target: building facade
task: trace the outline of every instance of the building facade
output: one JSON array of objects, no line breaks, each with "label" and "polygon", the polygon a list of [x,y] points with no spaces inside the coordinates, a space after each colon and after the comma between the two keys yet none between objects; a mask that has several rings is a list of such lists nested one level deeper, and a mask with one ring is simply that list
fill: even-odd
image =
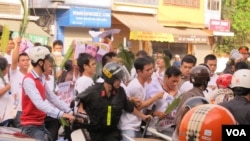
[{"label": "building facade", "polygon": [[36,13],[40,15],[40,24],[50,32],[53,36],[53,40],[58,39],[64,41],[64,53],[67,51],[73,40],[78,39],[86,41],[91,41],[93,40],[89,33],[89,30],[100,30],[104,28],[111,28],[111,0],[106,0],[104,4],[101,0],[89,1],[73,0],[75,1],[69,0],[33,0],[33,4],[29,4],[31,9],[35,9]]},{"label": "building facade", "polygon": [[[24,10],[21,4],[20,0],[10,0],[12,1],[4,0],[0,0],[0,21],[1,25],[8,25],[9,29],[13,32],[12,36],[13,38],[17,36],[18,36],[18,32],[20,28],[21,20],[23,17]],[[48,44],[50,36],[49,34],[45,32],[42,28],[35,23],[38,19],[40,17],[34,16],[30,16],[28,17],[29,21],[26,30],[26,35],[25,33],[24,37],[29,39],[33,42],[39,42],[43,44]],[[23,1],[25,2],[27,7],[28,7],[28,0],[27,1]]]},{"label": "building facade", "polygon": [[216,20],[220,20],[221,10],[221,0],[154,0],[106,0],[105,3],[101,0],[90,1],[74,0],[31,0],[30,5],[31,13],[40,17],[37,23],[44,28],[47,32],[51,34],[54,40],[59,39],[64,41],[64,52],[66,52],[73,39],[79,39],[89,41],[93,40],[89,33],[89,30],[96,30],[119,29],[121,30],[119,34],[114,34],[114,40],[112,44],[115,48],[119,48],[121,45],[127,47],[135,53],[139,50],[145,50],[152,56],[157,50],[166,48],[171,50],[175,54],[179,54],[183,56],[186,54],[192,54],[196,55],[198,59],[198,63],[202,62],[202,57],[208,53],[212,53],[212,46],[211,39],[215,35],[209,29],[211,19]]}]

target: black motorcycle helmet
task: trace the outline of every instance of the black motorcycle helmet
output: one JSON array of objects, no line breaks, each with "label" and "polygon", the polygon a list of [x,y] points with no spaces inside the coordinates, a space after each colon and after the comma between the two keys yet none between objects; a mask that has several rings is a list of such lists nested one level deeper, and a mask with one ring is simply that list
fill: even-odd
[{"label": "black motorcycle helmet", "polygon": [[114,62],[110,62],[108,63],[103,67],[102,72],[102,77],[104,80],[106,82],[111,85],[113,85],[114,81],[118,79],[122,80],[124,83],[128,81],[130,77],[129,78],[129,74],[126,68],[125,67],[120,65],[120,64]]}]

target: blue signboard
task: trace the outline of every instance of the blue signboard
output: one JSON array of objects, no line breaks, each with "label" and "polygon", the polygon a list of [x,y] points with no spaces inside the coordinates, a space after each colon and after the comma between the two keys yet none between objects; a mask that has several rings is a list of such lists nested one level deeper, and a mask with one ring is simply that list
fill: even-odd
[{"label": "blue signboard", "polygon": [[57,18],[59,26],[63,26],[78,27],[82,27],[99,28],[107,28],[111,27],[111,10],[109,9],[91,8],[83,7],[71,7],[68,11],[64,13]]}]

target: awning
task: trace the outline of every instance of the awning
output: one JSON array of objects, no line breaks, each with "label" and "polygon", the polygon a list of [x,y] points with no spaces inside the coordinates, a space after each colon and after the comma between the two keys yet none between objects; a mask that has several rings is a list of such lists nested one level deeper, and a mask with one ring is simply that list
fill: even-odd
[{"label": "awning", "polygon": [[[50,37],[51,36],[40,28],[42,27],[40,27],[33,22],[29,22],[26,29],[26,33],[29,34],[37,35],[46,37]],[[13,31],[17,31],[18,33],[21,24],[21,20],[14,20],[0,19],[0,24],[2,25],[6,25],[4,24],[8,25],[10,30]]]},{"label": "awning", "polygon": [[119,13],[112,13],[113,16],[118,20],[127,26],[130,30],[130,39],[132,40],[136,40],[155,41],[160,41],[173,42],[174,40],[174,38],[172,34],[166,32],[165,28],[157,23],[157,19],[152,15],[143,15],[145,14],[138,15],[132,14],[134,15]]},{"label": "awning", "polygon": [[138,40],[159,41],[176,42],[197,43],[206,43],[208,39],[206,38],[209,36],[213,36],[199,29],[182,28],[166,27],[165,27],[161,25],[157,22],[157,18],[153,15],[147,14],[140,14],[116,13],[112,13],[113,16],[118,20],[124,24],[129,28],[130,28],[130,39],[133,40]]}]

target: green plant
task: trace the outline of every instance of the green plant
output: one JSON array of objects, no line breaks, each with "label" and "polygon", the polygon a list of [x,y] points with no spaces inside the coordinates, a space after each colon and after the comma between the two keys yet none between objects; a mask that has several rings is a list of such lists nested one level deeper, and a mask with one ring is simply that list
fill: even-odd
[{"label": "green plant", "polygon": [[27,7],[26,2],[23,1],[25,0],[20,0],[21,4],[23,8],[23,16],[20,27],[19,32],[19,37],[23,37],[25,33],[29,20],[28,19],[29,13],[29,9]]},{"label": "green plant", "polygon": [[123,63],[129,72],[130,72],[133,66],[134,60],[134,59],[131,54],[131,52],[130,52],[126,49],[124,48],[122,44],[120,44],[119,51],[118,55],[117,56],[121,58],[123,62]]},{"label": "green plant", "polygon": [[7,48],[8,44],[9,38],[10,33],[8,25],[4,25],[3,28],[1,40],[1,48],[2,50],[1,51],[3,54],[6,53]]},{"label": "green plant", "polygon": [[64,65],[67,60],[72,56],[74,49],[74,45],[73,47],[74,42],[73,40],[66,53],[67,54],[65,54],[63,59],[60,65],[60,69],[63,70],[64,69]]}]

